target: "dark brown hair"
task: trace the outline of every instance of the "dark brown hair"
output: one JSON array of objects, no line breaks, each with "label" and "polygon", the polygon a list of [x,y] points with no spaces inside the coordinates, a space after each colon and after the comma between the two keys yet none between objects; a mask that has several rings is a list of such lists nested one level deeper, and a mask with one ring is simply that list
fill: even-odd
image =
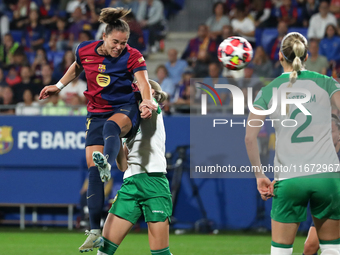
[{"label": "dark brown hair", "polygon": [[220,2],[216,2],[213,6],[213,14],[215,14],[215,10],[218,5],[222,5],[223,9],[223,14],[225,15],[226,14],[226,10],[225,6],[223,2],[219,1]]},{"label": "dark brown hair", "polygon": [[123,8],[115,8],[110,7],[102,9],[99,18],[99,22],[107,24],[106,29],[105,27],[105,32],[108,36],[113,30],[117,31],[130,33],[130,29],[128,23],[121,19],[129,13],[131,12],[131,10],[127,10]]},{"label": "dark brown hair", "polygon": [[156,73],[157,74],[160,69],[163,69],[165,72],[167,77],[169,75],[168,71],[165,65],[161,64],[162,65],[157,66],[155,74]]}]

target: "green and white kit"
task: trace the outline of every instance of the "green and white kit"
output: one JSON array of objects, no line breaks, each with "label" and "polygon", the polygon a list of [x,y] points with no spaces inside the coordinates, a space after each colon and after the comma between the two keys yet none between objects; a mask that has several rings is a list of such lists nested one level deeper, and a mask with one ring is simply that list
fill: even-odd
[{"label": "green and white kit", "polygon": [[[309,90],[311,94],[311,99],[303,105],[312,115],[305,115],[296,105],[290,104],[286,115],[281,116],[281,92],[283,88],[287,88],[289,84],[289,77],[290,73],[284,73],[269,84],[260,91],[255,99],[254,106],[266,111],[272,107],[273,99],[273,88],[278,88],[278,104],[276,109],[270,116],[276,132],[276,146],[274,163],[274,167],[285,170],[279,172],[275,171],[275,180],[282,180],[295,177],[314,175],[319,173],[340,171],[339,161],[334,148],[331,133],[331,103],[330,99],[335,92],[340,90],[340,86],[334,79],[311,71],[303,70],[299,74],[297,79],[292,88]],[[300,92],[292,92],[287,94],[287,98],[300,98],[305,97],[305,94]],[[296,127],[283,127],[282,120],[288,126],[293,126],[294,122],[288,119],[297,121]]]},{"label": "green and white kit", "polygon": [[165,131],[161,109],[153,113],[151,119],[145,120],[141,119],[140,127],[135,136],[124,141],[128,149],[128,168],[124,174],[124,180],[121,188],[117,194],[114,202],[109,212],[125,219],[134,224],[143,213],[146,222],[164,222],[167,218],[169,221],[172,214],[172,200],[168,181],[166,177],[165,140]]}]

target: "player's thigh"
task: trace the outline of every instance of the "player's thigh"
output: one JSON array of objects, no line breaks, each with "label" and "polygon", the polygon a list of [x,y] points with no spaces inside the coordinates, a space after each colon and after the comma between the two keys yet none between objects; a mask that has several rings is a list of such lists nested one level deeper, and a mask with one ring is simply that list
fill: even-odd
[{"label": "player's thigh", "polygon": [[118,245],[120,245],[120,244],[131,229],[133,226],[133,224],[127,220],[121,218],[116,215],[109,213],[104,225],[102,234],[105,238]]},{"label": "player's thigh", "polygon": [[166,177],[163,173],[151,173],[147,174],[140,174],[135,176],[135,181],[138,192],[139,203],[143,211],[144,217],[146,222],[164,222],[168,219],[169,221],[172,214],[172,198],[169,187],[169,183]]},{"label": "player's thigh", "polygon": [[311,226],[309,230],[307,238],[304,245],[304,250],[303,254],[307,255],[311,255],[314,254],[318,251],[319,247],[319,241],[316,230],[315,226]]},{"label": "player's thigh", "polygon": [[98,151],[102,153],[103,153],[104,146],[100,145],[93,145],[91,146],[87,146],[86,149],[86,160],[88,168],[93,167],[91,166],[95,166],[95,165],[92,158],[92,154],[94,151]]},{"label": "player's thigh", "polygon": [[[311,196],[310,203],[311,213],[315,218],[320,219],[325,219],[340,220],[340,180],[338,177],[339,173],[327,173],[325,174],[319,174],[317,178],[313,178],[314,190]],[[316,223],[314,220],[315,225],[316,227]]]},{"label": "player's thigh", "polygon": [[317,235],[320,240],[329,241],[335,240],[340,238],[340,220],[326,219],[318,219],[314,217],[313,218],[317,234]]},{"label": "player's thigh", "polygon": [[158,250],[163,249],[169,247],[169,222],[167,218],[164,222],[148,222],[148,233],[150,249],[153,250]]},{"label": "player's thigh", "polygon": [[277,222],[286,223],[295,223],[305,221],[307,217],[307,208],[310,196],[310,185],[307,181],[302,178],[293,178],[280,181],[277,181],[274,185],[274,195],[272,205],[271,214],[271,218]]},{"label": "player's thigh", "polygon": [[276,221],[272,219],[271,223],[272,225],[272,241],[277,242],[275,243],[290,245],[294,243],[295,237],[300,223],[284,223]]},{"label": "player's thigh", "polygon": [[121,134],[120,137],[128,137],[136,133],[140,123],[140,114],[137,103],[133,104],[128,104],[115,109],[114,114],[108,119],[115,122],[116,122],[118,126],[119,126],[121,130]]},{"label": "player's thigh", "polygon": [[130,131],[132,127],[132,123],[130,119],[127,115],[120,113],[115,113],[115,114],[108,119],[108,120],[113,121],[119,126],[121,130],[121,135],[119,136],[123,137]]},{"label": "player's thigh", "polygon": [[109,211],[109,213],[113,214],[130,222],[134,225],[140,217],[142,214],[142,210],[136,198],[135,198],[137,190],[133,181],[132,176],[128,178],[124,179],[123,183],[115,198]]}]

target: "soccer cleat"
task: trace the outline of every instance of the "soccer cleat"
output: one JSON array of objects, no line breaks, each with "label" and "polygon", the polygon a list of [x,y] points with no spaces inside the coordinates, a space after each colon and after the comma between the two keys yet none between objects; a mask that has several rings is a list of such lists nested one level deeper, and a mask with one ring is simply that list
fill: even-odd
[{"label": "soccer cleat", "polygon": [[79,247],[79,251],[82,253],[85,252],[93,251],[93,248],[98,248],[104,246],[104,240],[101,236],[101,231],[96,229],[97,230],[92,230],[90,231],[86,230],[85,233],[85,235],[89,235],[88,236],[84,243]]},{"label": "soccer cleat", "polygon": [[92,155],[93,161],[98,168],[102,182],[106,182],[111,179],[111,174],[110,169],[111,171],[111,166],[107,161],[107,160],[104,155],[100,152],[98,151],[94,151]]}]

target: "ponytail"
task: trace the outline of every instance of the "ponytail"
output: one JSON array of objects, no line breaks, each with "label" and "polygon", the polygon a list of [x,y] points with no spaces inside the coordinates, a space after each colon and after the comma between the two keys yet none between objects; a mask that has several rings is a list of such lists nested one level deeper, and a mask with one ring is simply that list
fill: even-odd
[{"label": "ponytail", "polygon": [[161,103],[165,101],[168,97],[167,93],[163,91],[162,90],[160,85],[156,82],[150,79],[149,78],[149,82],[151,86],[151,88],[155,91],[153,96],[158,103]]},{"label": "ponytail", "polygon": [[98,20],[99,22],[107,24],[106,29],[105,27],[105,32],[107,35],[111,33],[114,30],[122,32],[130,32],[129,25],[123,20],[121,19],[131,12],[131,10],[127,10],[123,8],[115,8],[109,7],[107,8],[102,9]]},{"label": "ponytail", "polygon": [[[303,68],[303,61],[305,60],[307,53],[307,41],[305,37],[299,33],[295,32],[293,32],[288,34],[283,38],[280,51],[287,62],[292,64],[292,68],[293,70],[290,75],[289,78],[289,82],[288,87],[292,87],[295,82],[296,82],[298,75],[298,74]],[[286,111],[287,115],[289,111],[289,105],[287,105]]]}]

